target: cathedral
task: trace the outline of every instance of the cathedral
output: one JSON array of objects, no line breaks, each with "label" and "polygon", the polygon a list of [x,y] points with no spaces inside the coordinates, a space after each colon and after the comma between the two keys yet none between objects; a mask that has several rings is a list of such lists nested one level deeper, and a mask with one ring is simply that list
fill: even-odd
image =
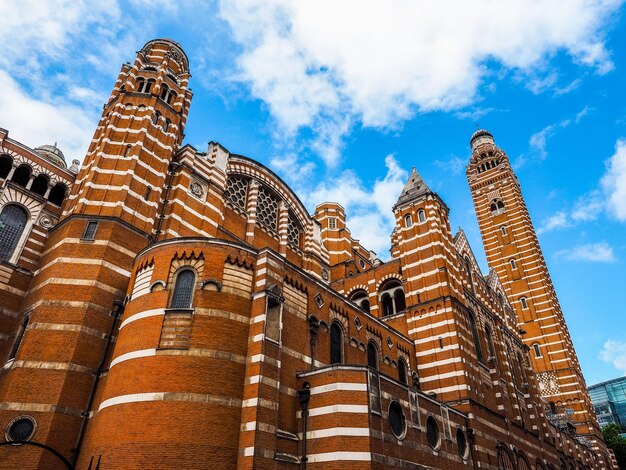
[{"label": "cathedral", "polygon": [[210,141],[206,153],[182,142],[191,99],[189,59],[178,43],[160,38],[145,44],[132,63],[123,65],[82,164],[75,159],[69,167],[56,144],[30,148],[0,129],[0,366],[0,469],[405,469],[582,470],[618,468],[602,439],[574,348],[510,159],[485,129],[471,135],[467,175],[489,267],[483,275],[463,231],[452,234],[446,204],[413,169],[395,205],[390,260],[383,262],[351,235],[341,202],[323,202],[311,215],[290,187],[267,166]]}]

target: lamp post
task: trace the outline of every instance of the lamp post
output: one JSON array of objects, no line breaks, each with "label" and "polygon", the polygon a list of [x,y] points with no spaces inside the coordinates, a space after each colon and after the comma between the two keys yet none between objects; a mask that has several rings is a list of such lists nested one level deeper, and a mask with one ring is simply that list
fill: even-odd
[{"label": "lamp post", "polygon": [[309,413],[308,408],[310,397],[310,384],[307,382],[305,382],[302,389],[298,390],[297,393],[301,409],[302,415],[302,446],[301,469],[304,470],[306,469],[307,457],[307,431],[308,417]]}]

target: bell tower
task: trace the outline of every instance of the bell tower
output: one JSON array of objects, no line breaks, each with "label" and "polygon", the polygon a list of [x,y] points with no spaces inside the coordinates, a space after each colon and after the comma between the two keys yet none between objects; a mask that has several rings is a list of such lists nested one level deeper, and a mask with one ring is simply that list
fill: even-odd
[{"label": "bell tower", "polygon": [[472,153],[466,172],[489,267],[496,271],[515,311],[522,339],[529,348],[542,397],[551,405],[548,414],[568,416],[576,427],[578,433],[588,435],[599,435],[599,429],[593,413],[593,409],[569,332],[562,312],[533,226],[522,194],[520,185],[505,152],[496,146],[493,136],[487,130],[479,130],[473,134],[470,142]]},{"label": "bell tower", "polygon": [[[133,64],[123,64],[111,95],[106,103],[83,165],[64,207],[63,218],[49,233],[37,270],[24,297],[19,314],[23,320],[10,357],[0,378],[0,424],[28,418],[34,430],[34,440],[46,443],[75,464],[77,459],[97,388],[106,379],[107,361],[114,342],[135,256],[153,240],[155,228],[166,203],[172,161],[181,144],[191,99],[188,83],[190,77],[188,60],[180,45],[170,40],[157,39],[149,42],[138,52]],[[34,446],[10,455],[10,461],[2,462],[8,468],[56,468],[51,455]]]},{"label": "bell tower", "polygon": [[190,77],[188,60],[180,45],[169,40],[156,39],[149,42],[139,51],[133,64],[123,64],[112,93],[106,104],[90,145],[84,164],[73,187],[65,213],[113,217],[123,220],[147,235],[151,234],[165,190],[165,180],[172,157],[181,145],[192,95],[188,87]]}]

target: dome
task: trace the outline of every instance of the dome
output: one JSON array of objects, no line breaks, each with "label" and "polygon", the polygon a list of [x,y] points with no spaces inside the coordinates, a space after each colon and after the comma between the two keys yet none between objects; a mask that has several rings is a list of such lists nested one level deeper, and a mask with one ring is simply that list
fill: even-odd
[{"label": "dome", "polygon": [[63,168],[67,167],[64,155],[61,150],[55,145],[43,145],[36,148],[35,147],[35,151],[54,164]]},{"label": "dome", "polygon": [[470,145],[473,151],[478,145],[488,142],[494,145],[494,139],[492,134],[488,130],[480,129],[472,134],[470,141]]}]

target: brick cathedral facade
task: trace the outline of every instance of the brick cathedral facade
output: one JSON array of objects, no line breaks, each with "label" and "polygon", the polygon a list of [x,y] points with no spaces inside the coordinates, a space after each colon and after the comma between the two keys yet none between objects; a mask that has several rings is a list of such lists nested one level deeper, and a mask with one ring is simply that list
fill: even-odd
[{"label": "brick cathedral facade", "polygon": [[147,42],[132,64],[123,65],[80,170],[76,161],[67,169],[61,150],[51,145],[31,149],[0,132],[0,423],[5,442],[0,442],[0,468],[155,469],[337,469],[613,469],[614,459],[602,441],[578,362],[517,181],[506,156],[486,130],[473,134],[467,174],[490,268],[483,276],[463,232],[451,234],[446,203],[413,170],[393,210],[396,222],[391,238],[391,260],[382,262],[349,234],[344,209],[336,202],[321,203],[311,216],[293,191],[267,167],[211,141],[205,153],[182,143],[191,99],[189,61],[178,43],[161,39]]}]

